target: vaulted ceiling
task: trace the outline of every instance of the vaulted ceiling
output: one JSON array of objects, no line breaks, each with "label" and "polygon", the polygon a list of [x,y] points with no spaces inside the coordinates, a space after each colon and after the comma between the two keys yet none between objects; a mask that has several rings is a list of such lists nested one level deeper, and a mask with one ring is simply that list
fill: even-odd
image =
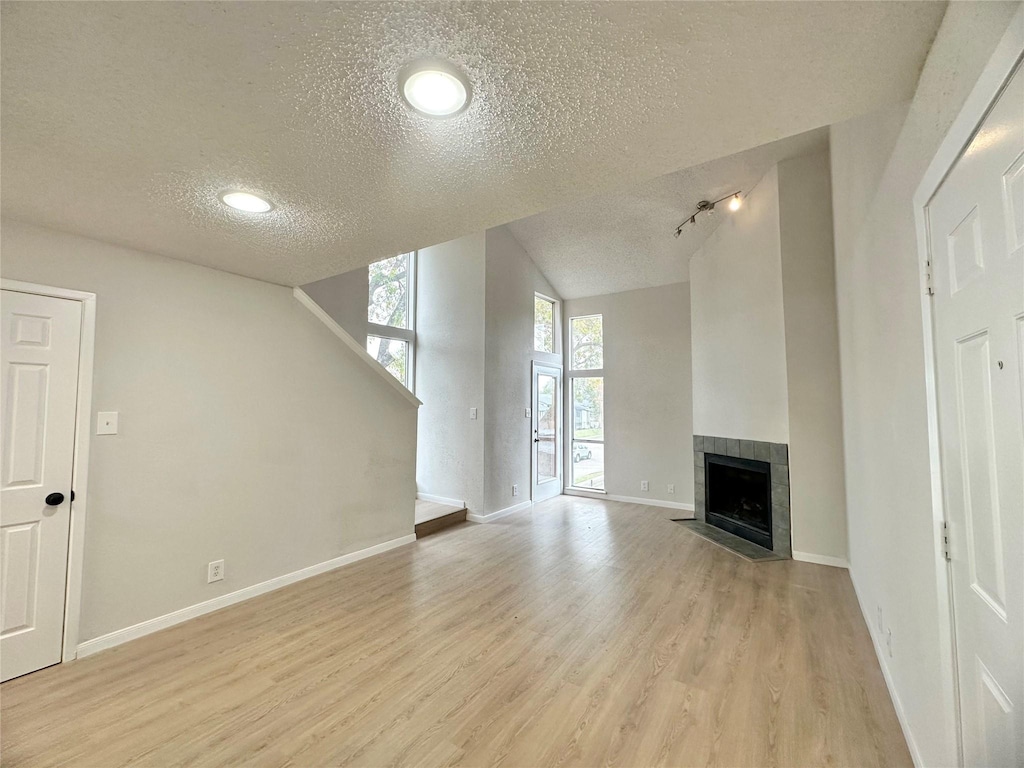
[{"label": "vaulted ceiling", "polygon": [[663,285],[689,280],[689,259],[726,216],[735,215],[722,203],[711,215],[703,214],[682,228],[678,238],[673,236],[676,227],[693,213],[699,200],[715,201],[738,191],[747,194],[774,165],[787,158],[824,150],[828,147],[828,129],[822,128],[656,178],[640,184],[554,208],[507,225],[562,298],[570,299]]},{"label": "vaulted ceiling", "polygon": [[[3,215],[284,284],[307,283],[407,249],[426,246],[781,139],[910,97],[945,4],[929,2],[623,2],[315,3],[173,2],[5,2],[0,5],[2,199]],[[474,94],[467,110],[446,121],[413,113],[400,98],[396,79],[402,66],[426,56],[446,58],[468,74]],[[263,191],[278,207],[259,217],[227,210],[216,197],[226,187]]]}]

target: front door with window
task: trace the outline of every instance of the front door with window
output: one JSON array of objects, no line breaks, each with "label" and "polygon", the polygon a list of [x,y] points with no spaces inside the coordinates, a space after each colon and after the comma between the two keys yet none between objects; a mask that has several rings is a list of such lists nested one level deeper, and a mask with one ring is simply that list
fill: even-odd
[{"label": "front door with window", "polygon": [[535,363],[533,368],[532,421],[532,501],[538,502],[560,494],[562,490],[561,453],[561,370],[556,367]]}]

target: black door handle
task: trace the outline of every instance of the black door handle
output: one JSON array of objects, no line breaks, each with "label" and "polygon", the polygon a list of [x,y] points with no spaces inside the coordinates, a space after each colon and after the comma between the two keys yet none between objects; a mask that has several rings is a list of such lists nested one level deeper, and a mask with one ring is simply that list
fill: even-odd
[{"label": "black door handle", "polygon": [[48,506],[58,506],[63,503],[65,498],[63,493],[58,492],[54,492],[46,496],[45,501]]}]

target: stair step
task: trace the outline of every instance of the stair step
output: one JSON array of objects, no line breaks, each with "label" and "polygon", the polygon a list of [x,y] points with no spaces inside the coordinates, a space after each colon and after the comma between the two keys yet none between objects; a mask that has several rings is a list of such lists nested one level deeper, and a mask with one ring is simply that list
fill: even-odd
[{"label": "stair step", "polygon": [[417,539],[419,539],[436,532],[442,529],[466,521],[467,509],[463,508],[417,524],[415,526],[415,534]]}]

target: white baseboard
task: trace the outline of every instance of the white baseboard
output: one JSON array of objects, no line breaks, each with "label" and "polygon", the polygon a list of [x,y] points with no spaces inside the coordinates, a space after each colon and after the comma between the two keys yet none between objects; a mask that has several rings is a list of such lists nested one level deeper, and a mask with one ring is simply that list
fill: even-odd
[{"label": "white baseboard", "polygon": [[849,569],[849,564],[846,559],[803,552],[793,551],[791,556],[794,560],[816,564]]},{"label": "white baseboard", "polygon": [[529,508],[533,506],[533,502],[529,500],[523,502],[492,513],[481,515],[471,514],[467,514],[467,520],[478,523],[488,523],[512,514]]},{"label": "white baseboard", "polygon": [[297,582],[416,541],[415,534],[409,534],[290,573],[199,603],[81,643],[77,647],[77,657],[81,658],[144,636]]},{"label": "white baseboard", "polygon": [[864,619],[891,699],[899,722],[914,764],[918,768],[923,768],[923,761],[912,734],[900,699],[893,682],[883,650],[883,645],[877,635],[870,617],[872,615],[864,604],[854,576],[854,572],[850,568],[850,575],[856,597]]},{"label": "white baseboard", "polygon": [[603,499],[613,501],[636,504],[694,512],[696,507],[691,503],[675,502],[649,498],[624,496],[601,493],[591,493],[574,489],[566,489],[562,492],[566,495],[575,496],[586,498]]},{"label": "white baseboard", "polygon": [[417,495],[417,499],[432,502],[455,506],[461,509],[466,507],[466,502],[463,500],[459,500],[451,498],[418,492]]}]

